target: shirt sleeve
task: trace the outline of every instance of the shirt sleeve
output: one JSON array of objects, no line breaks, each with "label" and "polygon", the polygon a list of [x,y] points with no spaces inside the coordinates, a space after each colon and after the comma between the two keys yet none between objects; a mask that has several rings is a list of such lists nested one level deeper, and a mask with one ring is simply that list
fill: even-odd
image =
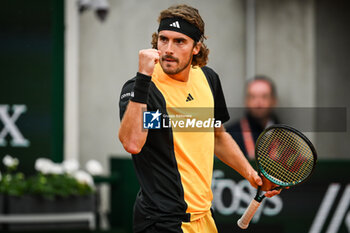
[{"label": "shirt sleeve", "polygon": [[119,113],[120,119],[121,121],[125,112],[130,99],[134,96],[133,90],[135,79],[135,78],[126,82],[122,88],[120,95],[119,102]]},{"label": "shirt sleeve", "polygon": [[207,78],[208,81],[213,93],[214,101],[214,116],[216,120],[220,120],[223,124],[224,123],[230,119],[229,113],[228,112],[224,95],[219,77],[215,71],[214,72],[211,68],[204,66],[206,67],[202,67],[202,69]]}]

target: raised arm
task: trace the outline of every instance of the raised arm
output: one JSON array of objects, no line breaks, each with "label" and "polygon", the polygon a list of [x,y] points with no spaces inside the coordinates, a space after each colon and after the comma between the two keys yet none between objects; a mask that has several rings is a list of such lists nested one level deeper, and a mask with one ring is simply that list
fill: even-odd
[{"label": "raised arm", "polygon": [[130,89],[129,96],[133,92],[133,97],[128,101],[125,113],[122,117],[121,123],[119,131],[119,139],[123,146],[126,151],[132,154],[138,154],[141,150],[146,141],[148,130],[143,129],[143,111],[146,110],[150,84],[151,80],[151,76],[153,72],[155,64],[159,61],[159,52],[154,49],[147,49],[139,51],[139,70],[136,77],[135,83],[131,91]]}]

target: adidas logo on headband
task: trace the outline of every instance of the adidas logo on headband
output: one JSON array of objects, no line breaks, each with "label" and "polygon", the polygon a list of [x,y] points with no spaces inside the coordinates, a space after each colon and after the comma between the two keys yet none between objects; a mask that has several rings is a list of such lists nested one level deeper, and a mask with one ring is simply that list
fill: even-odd
[{"label": "adidas logo on headband", "polygon": [[169,26],[173,27],[180,28],[179,22],[177,21],[174,22],[169,25]]},{"label": "adidas logo on headband", "polygon": [[183,34],[188,36],[197,42],[201,39],[202,35],[202,32],[200,31],[198,27],[179,17],[173,17],[169,18],[165,18],[161,20],[158,28],[158,32],[165,30],[175,31]]}]

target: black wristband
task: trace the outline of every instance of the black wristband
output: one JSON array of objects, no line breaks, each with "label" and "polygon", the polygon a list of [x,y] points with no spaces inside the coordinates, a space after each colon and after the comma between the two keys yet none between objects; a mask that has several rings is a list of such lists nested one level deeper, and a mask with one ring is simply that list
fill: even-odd
[{"label": "black wristband", "polygon": [[134,94],[134,95],[131,99],[131,101],[140,103],[147,104],[148,97],[150,84],[151,84],[151,76],[145,75],[141,73],[137,72],[136,79],[133,90]]}]

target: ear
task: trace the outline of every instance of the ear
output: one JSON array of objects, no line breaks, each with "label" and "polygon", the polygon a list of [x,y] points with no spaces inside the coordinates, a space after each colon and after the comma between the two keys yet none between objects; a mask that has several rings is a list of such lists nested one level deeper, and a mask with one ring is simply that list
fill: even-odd
[{"label": "ear", "polygon": [[193,48],[193,53],[191,54],[196,55],[200,52],[200,50],[202,43],[201,42],[197,42],[195,46]]}]

